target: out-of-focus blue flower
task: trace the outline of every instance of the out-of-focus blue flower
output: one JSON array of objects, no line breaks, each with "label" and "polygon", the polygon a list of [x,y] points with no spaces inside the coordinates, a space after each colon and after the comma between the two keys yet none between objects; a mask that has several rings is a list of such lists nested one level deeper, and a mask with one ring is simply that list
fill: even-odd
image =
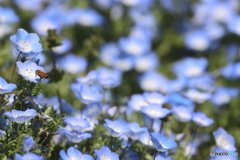
[{"label": "out-of-focus blue flower", "polygon": [[167,97],[169,97],[169,103],[174,106],[182,105],[187,107],[191,108],[192,112],[193,111],[195,106],[194,107],[194,103],[190,100],[177,93],[172,93],[174,94],[171,94]]},{"label": "out-of-focus blue flower", "polygon": [[158,133],[150,133],[151,139],[152,142],[154,146],[157,150],[157,151],[161,152],[165,152],[172,149],[177,147],[177,144],[173,141],[163,136],[162,134]]},{"label": "out-of-focus blue flower", "polygon": [[169,80],[168,84],[169,86],[168,92],[166,93],[170,93],[168,94],[180,91],[185,87],[186,87],[187,83],[187,78],[183,77],[177,77],[179,78]]},{"label": "out-of-focus blue flower", "polygon": [[100,60],[104,63],[109,66],[112,66],[113,65],[113,61],[119,57],[121,53],[118,46],[116,45],[118,44],[112,43],[107,43],[103,45],[102,45],[100,49]]},{"label": "out-of-focus blue flower", "polygon": [[31,11],[36,12],[40,11],[43,7],[43,5],[44,1],[47,1],[45,0],[36,0],[32,1],[18,0],[14,0],[14,1],[18,7],[24,10],[28,10]]},{"label": "out-of-focus blue flower", "polygon": [[71,15],[75,21],[76,22],[80,25],[87,27],[91,27],[98,26],[102,25],[104,21],[103,17],[96,11],[90,8],[84,8],[86,9],[80,8],[74,8]]},{"label": "out-of-focus blue flower", "polygon": [[228,22],[228,27],[229,31],[238,35],[240,35],[240,16],[234,16],[231,20],[229,24]]},{"label": "out-of-focus blue flower", "polygon": [[235,140],[233,136],[227,133],[228,132],[221,127],[220,127],[215,131],[214,130],[213,135],[215,139],[218,149],[219,148],[225,151],[232,152],[236,151],[235,142]]},{"label": "out-of-focus blue flower", "polygon": [[168,97],[161,94],[157,92],[144,92],[143,95],[144,98],[148,103],[153,104],[157,104],[161,105],[167,102],[168,101]]},{"label": "out-of-focus blue flower", "polygon": [[0,138],[4,137],[6,134],[6,132],[2,130],[0,130]]},{"label": "out-of-focus blue flower", "polygon": [[99,84],[104,88],[111,88],[116,86],[120,84],[121,82],[122,74],[120,70],[109,69],[107,68],[102,67],[97,70],[98,71],[98,75],[97,78],[98,84]]},{"label": "out-of-focus blue flower", "polygon": [[191,100],[198,103],[202,103],[208,100],[212,97],[212,94],[207,92],[201,92],[195,89],[189,89],[188,91],[184,93],[185,96]]},{"label": "out-of-focus blue flower", "polygon": [[144,105],[142,108],[142,112],[146,114],[148,116],[154,119],[159,118],[163,118],[167,116],[167,114],[171,113],[172,112],[168,109],[164,108],[163,109],[161,105],[157,104],[150,104],[150,105],[145,107]]},{"label": "out-of-focus blue flower", "polygon": [[111,152],[111,151],[108,147],[104,146],[102,146],[100,150],[95,149],[94,151],[97,156],[97,159],[100,160],[119,160],[119,155],[117,153]]},{"label": "out-of-focus blue flower", "polygon": [[173,64],[173,72],[180,77],[182,76],[187,77],[191,77],[198,76],[202,75],[205,71],[206,67],[207,67],[208,63],[207,59],[203,58],[195,58],[189,57],[178,61]]},{"label": "out-of-focus blue flower", "polygon": [[73,54],[70,54],[66,55],[66,56],[62,58],[57,61],[57,65],[64,70],[72,74],[76,74],[85,70],[87,66],[87,62],[85,58],[78,56],[77,56]]},{"label": "out-of-focus blue flower", "polygon": [[35,142],[32,137],[28,136],[25,136],[24,140],[23,138],[23,151],[29,152],[34,145]]},{"label": "out-of-focus blue flower", "polygon": [[61,40],[61,45],[59,46],[53,47],[52,49],[54,53],[59,54],[63,54],[69,51],[72,47],[72,43],[70,39],[65,38],[65,40],[64,38],[62,42]]},{"label": "out-of-focus blue flower", "polygon": [[39,70],[44,71],[44,68],[40,66],[39,66],[35,63],[30,61],[29,59],[28,61],[22,62],[19,61],[17,62],[16,63],[18,70],[17,69],[18,73],[19,74],[25,78],[27,80],[32,82],[37,83],[40,81],[40,77],[36,74],[36,70]]},{"label": "out-of-focus blue flower", "polygon": [[62,159],[65,160],[94,160],[93,157],[87,154],[82,154],[80,151],[73,147],[69,147],[67,151],[67,153],[63,150],[62,149],[59,153]]},{"label": "out-of-focus blue flower", "polygon": [[122,54],[122,55],[118,57],[118,58],[113,61],[113,65],[112,66],[117,69],[124,71],[128,71],[132,69],[133,69],[135,60],[135,57],[130,55]]},{"label": "out-of-focus blue flower", "polygon": [[168,80],[167,78],[160,74],[155,71],[148,71],[146,72],[140,77],[139,82],[141,88],[145,91],[159,91],[165,93],[167,93],[169,89]]},{"label": "out-of-focus blue flower", "polygon": [[33,153],[27,153],[22,156],[20,154],[16,153],[15,154],[15,160],[45,160],[43,156],[40,156],[40,157],[37,155]]},{"label": "out-of-focus blue flower", "polygon": [[149,53],[150,49],[150,41],[146,41],[139,39],[137,39],[133,37],[129,37],[125,38],[120,38],[119,42],[119,46],[121,50],[125,53],[130,55],[137,56],[144,54]]},{"label": "out-of-focus blue flower", "polygon": [[127,132],[126,135],[131,138],[131,139],[136,140],[144,133],[147,131],[147,128],[143,127],[143,128],[140,127],[138,123],[134,122],[130,123],[128,123],[128,126],[130,130],[130,132]]},{"label": "out-of-focus blue flower", "polygon": [[231,99],[231,98],[235,97],[239,94],[239,90],[235,88],[231,88],[221,87],[222,88],[218,88],[212,97],[212,99],[211,99],[214,105],[217,106],[223,105],[229,103]]},{"label": "out-of-focus blue flower", "polygon": [[224,37],[225,32],[224,28],[220,24],[214,23],[210,23],[206,25],[204,29],[208,35],[210,39],[215,40],[216,40],[222,37],[223,35]]},{"label": "out-of-focus blue flower", "polygon": [[99,6],[103,8],[108,8],[112,7],[113,3],[114,5],[114,0],[94,0],[95,3]]},{"label": "out-of-focus blue flower", "polygon": [[82,113],[82,115],[83,115],[89,118],[97,118],[101,111],[101,108],[103,104],[97,103],[93,103],[91,104],[90,104],[86,107],[85,108]]},{"label": "out-of-focus blue flower", "polygon": [[128,105],[132,110],[137,111],[141,111],[141,107],[143,106],[147,106],[149,105],[147,101],[144,99],[143,95],[139,94],[134,94],[134,96],[133,94],[128,102]]},{"label": "out-of-focus blue flower", "polygon": [[214,82],[215,83],[213,75],[209,74],[205,74],[200,76],[188,78],[187,81],[187,86],[190,88],[195,88],[200,90],[207,91],[211,92],[215,90],[215,86]]},{"label": "out-of-focus blue flower", "polygon": [[34,117],[38,115],[37,114],[35,110],[33,109],[28,109],[25,111],[21,111],[13,109],[11,112],[7,112],[3,114],[7,116],[10,118],[11,118],[11,120],[17,123],[20,123],[21,124],[28,121]]},{"label": "out-of-focus blue flower", "polygon": [[15,45],[15,46],[20,53],[22,54],[19,54],[27,59],[30,59],[34,57],[40,52],[43,50],[42,46],[39,42],[39,38],[37,34],[35,33],[29,33],[23,29],[21,28],[19,28],[17,34],[15,35],[10,37],[10,39]]},{"label": "out-of-focus blue flower", "polygon": [[143,72],[156,69],[158,67],[159,63],[157,55],[154,53],[149,53],[138,57],[136,57],[135,64],[135,69],[139,72]]},{"label": "out-of-focus blue flower", "polygon": [[74,143],[78,143],[85,139],[91,138],[93,136],[89,133],[83,133],[75,131],[70,131],[66,129],[64,129],[64,130],[59,133],[61,133],[65,135],[69,141],[73,142]]},{"label": "out-of-focus blue flower", "polygon": [[91,85],[92,84],[96,83],[99,72],[100,71],[95,70],[91,70],[87,75],[82,77],[78,77],[76,80],[77,82]]},{"label": "out-of-focus blue flower", "polygon": [[129,149],[125,152],[123,153],[125,153],[123,157],[124,160],[140,160],[140,159],[137,152],[133,151],[130,149]]},{"label": "out-of-focus blue flower", "polygon": [[240,62],[236,62],[238,63],[230,63],[226,65],[226,66],[221,69],[221,72],[224,78],[232,80],[230,79],[236,79],[240,77]]},{"label": "out-of-focus blue flower", "polygon": [[92,86],[88,85],[78,83],[80,84],[72,86],[71,87],[71,88],[74,92],[76,97],[82,101],[82,102],[87,104],[99,102],[102,100],[102,93],[101,95],[102,90],[99,86],[95,85],[90,85]]},{"label": "out-of-focus blue flower", "polygon": [[150,41],[152,40],[154,36],[154,32],[150,29],[146,27],[139,25],[135,25],[131,30],[129,35],[132,37],[135,37],[136,39],[147,40],[145,41]]},{"label": "out-of-focus blue flower", "polygon": [[117,4],[113,5],[113,7],[111,9],[110,13],[111,19],[116,20],[118,20],[123,16],[124,10],[123,6],[119,4]]},{"label": "out-of-focus blue flower", "polygon": [[6,7],[4,7],[0,6],[0,24],[8,24],[17,23],[19,21],[19,17],[15,14],[15,12],[12,8]]},{"label": "out-of-focus blue flower", "polygon": [[175,106],[172,108],[172,112],[173,114],[179,121],[183,122],[187,122],[191,120],[192,120],[192,112],[191,108],[183,106]]},{"label": "out-of-focus blue flower", "polygon": [[156,156],[154,160],[173,160],[173,158],[169,156],[168,157],[168,152],[159,152]]},{"label": "out-of-focus blue flower", "polygon": [[199,51],[203,51],[207,49],[210,45],[211,41],[209,36],[206,31],[199,29],[197,30],[195,30],[187,32],[184,37],[185,37],[185,45],[191,49],[193,49]]},{"label": "out-of-focus blue flower", "polygon": [[64,121],[71,129],[77,131],[81,132],[83,129],[87,128],[91,127],[90,126],[89,122],[85,119],[83,119],[75,117],[67,117]]},{"label": "out-of-focus blue flower", "polygon": [[127,123],[126,122],[121,120],[113,121],[106,119],[103,120],[105,121],[104,128],[105,126],[108,132],[109,132],[111,136],[116,137],[118,137],[122,135],[122,134],[126,134],[126,133],[130,132],[130,130]]},{"label": "out-of-focus blue flower", "polygon": [[207,115],[201,112],[195,112],[197,113],[193,113],[193,120],[197,125],[207,127],[213,124],[214,122],[214,120],[206,116]]},{"label": "out-of-focus blue flower", "polygon": [[5,93],[10,92],[17,88],[18,87],[14,84],[12,83],[7,83],[6,80],[1,77],[0,78],[0,94],[1,94]]}]

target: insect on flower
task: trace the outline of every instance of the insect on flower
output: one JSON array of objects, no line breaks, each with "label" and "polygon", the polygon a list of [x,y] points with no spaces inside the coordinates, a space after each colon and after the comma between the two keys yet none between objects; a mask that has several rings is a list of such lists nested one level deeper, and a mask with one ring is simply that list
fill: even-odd
[{"label": "insect on flower", "polygon": [[40,70],[36,70],[35,73],[37,75],[41,78],[40,79],[44,78],[48,79],[48,74],[43,71]]}]

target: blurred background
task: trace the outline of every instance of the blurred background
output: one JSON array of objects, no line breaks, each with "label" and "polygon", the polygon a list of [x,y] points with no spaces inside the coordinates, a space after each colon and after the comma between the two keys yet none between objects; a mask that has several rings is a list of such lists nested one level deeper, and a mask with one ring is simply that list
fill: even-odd
[{"label": "blurred background", "polygon": [[[5,78],[9,82],[13,83],[17,81],[18,76],[15,72],[14,78],[10,81],[17,55],[14,53],[12,44],[9,38],[17,33],[17,28],[22,28],[31,33],[37,33],[44,48],[43,52],[38,54],[33,61],[40,60],[39,65],[43,66],[50,75],[50,80],[43,80],[43,95],[48,98],[56,95],[56,89],[59,88],[60,96],[77,109],[81,104],[70,89],[70,85],[77,78],[85,75],[92,70],[103,70],[107,67],[121,72],[120,83],[111,90],[111,100],[105,99],[109,104],[118,106],[125,105],[132,95],[139,93],[157,91],[165,95],[181,94],[194,103],[194,111],[201,111],[214,120],[214,124],[208,127],[203,127],[198,130],[201,143],[197,143],[198,148],[194,155],[199,159],[205,159],[210,151],[209,147],[215,144],[212,132],[222,126],[228,133],[234,136],[236,148],[240,148],[240,101],[239,97],[240,77],[240,56],[239,52],[240,34],[240,0],[234,0],[114,0],[33,0],[29,1],[23,0],[0,0],[0,76]],[[47,42],[48,29],[56,29],[56,38],[61,45],[52,48],[54,55],[50,53]],[[186,123],[171,120],[164,127],[170,129],[176,133],[182,133]],[[58,68],[58,72],[52,72],[54,62]]]}]

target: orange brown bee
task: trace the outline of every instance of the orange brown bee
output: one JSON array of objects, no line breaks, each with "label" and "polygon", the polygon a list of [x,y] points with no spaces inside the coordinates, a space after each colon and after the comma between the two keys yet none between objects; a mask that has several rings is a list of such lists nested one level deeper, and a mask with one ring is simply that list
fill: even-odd
[{"label": "orange brown bee", "polygon": [[43,71],[39,70],[37,70],[36,69],[35,74],[39,76],[41,80],[42,79],[44,78],[48,79],[48,74]]}]

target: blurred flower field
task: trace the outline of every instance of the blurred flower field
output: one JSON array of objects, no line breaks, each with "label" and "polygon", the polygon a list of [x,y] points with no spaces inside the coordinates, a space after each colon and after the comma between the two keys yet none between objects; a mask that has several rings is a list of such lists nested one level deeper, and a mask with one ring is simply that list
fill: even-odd
[{"label": "blurred flower field", "polygon": [[240,0],[88,0],[34,0],[30,1],[22,0],[0,0],[0,160],[117,160],[238,160],[240,151]]}]

